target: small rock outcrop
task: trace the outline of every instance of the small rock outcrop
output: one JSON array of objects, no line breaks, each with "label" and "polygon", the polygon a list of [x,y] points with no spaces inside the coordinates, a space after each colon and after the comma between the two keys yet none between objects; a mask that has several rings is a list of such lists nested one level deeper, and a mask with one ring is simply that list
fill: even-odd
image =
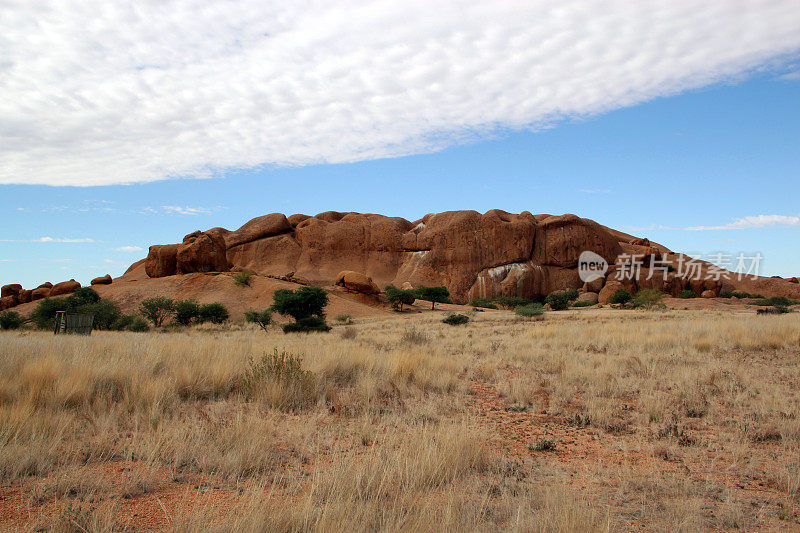
[{"label": "small rock outcrop", "polygon": [[342,271],[337,277],[335,284],[343,287],[348,290],[365,294],[379,294],[380,291],[371,278],[361,273],[353,271]]},{"label": "small rock outcrop", "polygon": [[98,277],[95,278],[90,281],[91,285],[104,285],[111,284],[113,280],[110,274],[106,274],[106,275]]},{"label": "small rock outcrop", "polygon": [[8,284],[4,285],[0,288],[0,298],[3,298],[11,296],[15,297],[19,294],[22,289],[22,284]]},{"label": "small rock outcrop", "polygon": [[70,294],[81,287],[81,284],[73,279],[58,283],[53,286],[50,293],[51,297],[63,295]]}]

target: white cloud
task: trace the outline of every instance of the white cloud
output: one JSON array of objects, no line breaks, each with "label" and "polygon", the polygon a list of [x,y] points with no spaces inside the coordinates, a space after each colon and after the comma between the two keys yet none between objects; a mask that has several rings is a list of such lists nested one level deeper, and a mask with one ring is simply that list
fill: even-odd
[{"label": "white cloud", "polygon": [[686,230],[693,231],[722,230],[730,230],[771,227],[800,227],[800,216],[774,215],[762,215],[750,216],[735,219],[734,221],[723,225],[715,226],[696,226],[683,228]]},{"label": "white cloud", "polygon": [[210,208],[182,206],[162,206],[163,211],[168,214],[196,215],[201,214],[207,214],[213,211]]},{"label": "white cloud", "polygon": [[128,246],[123,246],[112,249],[115,251],[122,252],[138,252],[143,250],[144,249],[138,246],[134,246],[126,245]]},{"label": "white cloud", "polygon": [[45,236],[34,240],[31,242],[56,243],[86,243],[95,242],[92,238],[56,238]]},{"label": "white cloud", "polygon": [[512,129],[543,127],[564,118],[596,114],[747,74],[752,69],[778,65],[800,48],[800,17],[796,0],[513,1],[394,1],[288,2],[249,0],[202,4],[187,0],[166,2],[105,2],[101,11],[93,2],[14,2],[4,5],[0,26],[0,183],[87,185],[140,182],[180,176],[206,177],[229,168],[355,161],[431,151]]}]

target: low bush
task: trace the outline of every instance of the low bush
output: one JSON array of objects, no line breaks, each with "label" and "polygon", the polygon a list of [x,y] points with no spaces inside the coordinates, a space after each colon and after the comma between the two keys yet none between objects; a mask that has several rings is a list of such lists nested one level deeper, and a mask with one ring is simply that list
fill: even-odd
[{"label": "low bush", "polygon": [[117,322],[123,315],[115,301],[105,299],[97,302],[80,306],[76,309],[77,312],[90,313],[94,315],[94,328],[102,330],[112,330]]},{"label": "low bush", "polygon": [[544,311],[543,307],[540,304],[534,303],[518,306],[514,309],[514,313],[520,316],[525,317],[530,317],[542,315]]},{"label": "low bush", "polygon": [[0,313],[0,329],[5,330],[15,329],[19,328],[23,321],[22,317],[16,312],[7,310]]},{"label": "low bush", "polygon": [[226,307],[222,303],[214,302],[216,303],[211,303],[200,306],[198,310],[198,316],[201,322],[209,321],[215,324],[220,324],[226,321],[229,317],[229,313]]},{"label": "low bush", "polygon": [[545,303],[550,305],[551,310],[564,310],[568,308],[570,300],[568,295],[566,291],[558,291],[550,294],[545,298]]},{"label": "low bush", "polygon": [[572,303],[571,302],[571,307],[581,308],[583,307],[587,307],[595,305],[596,304],[590,301],[577,301]]},{"label": "low bush", "polygon": [[765,298],[759,294],[753,294],[741,291],[724,291],[720,293],[719,297],[724,298],[730,298],[735,297],[739,299],[751,298],[755,298],[760,299]]},{"label": "low bush", "polygon": [[624,304],[631,301],[633,297],[629,291],[621,288],[616,290],[612,295],[608,301],[612,304]]},{"label": "low bush", "polygon": [[790,313],[793,311],[787,307],[783,306],[776,306],[774,307],[767,307],[757,310],[757,314],[781,314]]},{"label": "low bush", "polygon": [[340,314],[335,317],[335,320],[340,323],[345,324],[349,324],[353,321],[351,315],[347,314]]},{"label": "low bush", "polygon": [[135,315],[127,315],[121,314],[111,325],[109,329],[116,331],[120,331],[128,329],[134,319]]},{"label": "low bush", "polygon": [[532,301],[521,297],[515,296],[502,296],[496,297],[490,301],[494,303],[498,306],[509,309],[513,309],[517,307],[532,303]]},{"label": "low bush", "polygon": [[37,305],[30,317],[35,326],[40,329],[52,329],[54,326],[56,311],[65,311],[69,309],[69,304],[66,298],[61,297],[42,299]]},{"label": "low bush", "polygon": [[319,316],[309,316],[311,317],[302,318],[293,323],[285,324],[282,328],[284,333],[299,332],[326,332],[331,330],[331,326],[328,326],[324,318]]},{"label": "low bush", "polygon": [[175,304],[174,300],[164,297],[154,297],[143,300],[140,305],[139,311],[142,317],[152,322],[155,327],[159,327],[163,324],[165,320],[173,315],[175,310]]},{"label": "low bush", "polygon": [[684,299],[689,299],[696,298],[697,296],[693,290],[689,289],[684,289],[679,292],[678,297]]},{"label": "low bush", "polygon": [[268,309],[261,311],[257,311],[251,310],[244,313],[245,321],[258,324],[262,330],[267,331],[267,326],[271,323],[272,317],[272,311]]},{"label": "low bush", "polygon": [[643,289],[638,292],[632,303],[636,308],[649,309],[656,309],[663,308],[666,306],[661,302],[665,296],[665,294],[655,289]]},{"label": "low bush", "polygon": [[317,377],[313,372],[303,369],[301,358],[285,351],[279,353],[276,348],[272,354],[267,353],[258,361],[251,361],[249,367],[241,378],[241,388],[248,398],[262,401],[271,407],[291,411],[311,406],[316,401],[317,383]]},{"label": "low bush", "polygon": [[150,328],[148,323],[146,319],[140,315],[134,315],[131,319],[130,323],[127,327],[128,330],[134,332],[147,332]]},{"label": "low bush", "polygon": [[242,271],[234,274],[234,280],[237,285],[244,287],[250,285],[251,280],[253,276],[253,273],[249,271]]},{"label": "low bush", "polygon": [[565,291],[564,291],[569,301],[573,301],[577,299],[580,295],[580,293],[575,289],[569,289]]},{"label": "low bush", "polygon": [[450,314],[441,321],[446,324],[454,326],[456,325],[460,325],[468,323],[470,319],[467,315],[461,314]]},{"label": "low bush", "polygon": [[470,306],[476,307],[493,309],[497,309],[497,306],[493,303],[491,299],[485,298],[473,298],[469,303]]},{"label": "low bush", "polygon": [[175,302],[174,306],[175,314],[175,320],[182,325],[188,325],[195,319],[199,317],[199,312],[200,308],[197,302],[193,300],[180,300]]}]

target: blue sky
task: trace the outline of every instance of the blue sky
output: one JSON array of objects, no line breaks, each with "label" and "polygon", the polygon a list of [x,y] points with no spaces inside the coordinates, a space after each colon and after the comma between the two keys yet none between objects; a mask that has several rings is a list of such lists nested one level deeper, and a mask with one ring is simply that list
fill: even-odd
[{"label": "blue sky", "polygon": [[[445,149],[436,153],[360,162],[225,173],[224,177],[99,187],[2,186],[3,205],[0,209],[0,280],[21,282],[26,286],[73,277],[83,282],[107,272],[118,276],[131,262],[145,256],[149,244],[177,242],[190,231],[218,226],[234,229],[252,217],[271,212],[314,214],[326,210],[373,212],[415,219],[429,212],[458,209],[524,211],[558,214],[571,212],[664,244],[675,250],[707,255],[718,251],[763,253],[763,275],[800,275],[800,224],[726,229],[686,230],[698,226],[721,227],[743,217],[759,215],[800,216],[800,81],[770,75],[740,83],[714,86],[534,132],[507,132],[498,138]],[[92,242],[57,242],[64,239]],[[47,236],[54,241],[35,242]]]},{"label": "blue sky", "polygon": [[74,277],[83,283],[100,274],[119,275],[152,244],[176,242],[193,230],[221,226],[234,229],[253,217],[273,212],[314,214],[326,210],[373,212],[416,219],[429,212],[462,209],[573,213],[704,258],[716,252],[763,254],[762,275],[800,276],[800,6],[796,0],[630,0],[541,2],[468,0],[298,3],[233,0],[227,2],[107,3],[100,13],[90,4],[11,4],[0,24],[0,283],[20,282],[29,287]]}]

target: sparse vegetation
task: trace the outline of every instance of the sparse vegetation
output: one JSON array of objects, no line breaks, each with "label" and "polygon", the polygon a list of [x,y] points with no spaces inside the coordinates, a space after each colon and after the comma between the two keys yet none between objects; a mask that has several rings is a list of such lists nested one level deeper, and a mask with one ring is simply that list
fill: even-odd
[{"label": "sparse vegetation", "polygon": [[150,321],[156,327],[160,327],[166,319],[172,317],[175,311],[175,303],[173,299],[162,297],[154,297],[143,300],[140,305],[139,311],[142,317]]},{"label": "sparse vegetation", "polygon": [[[570,295],[565,291],[558,291],[550,294],[545,298],[545,303],[549,305],[551,309],[556,311],[568,309],[570,302]],[[577,294],[575,297],[577,298]]]},{"label": "sparse vegetation", "polygon": [[666,305],[661,301],[665,298],[665,294],[655,289],[642,289],[637,293],[635,298],[632,301],[634,307],[648,310],[661,309],[666,309]]},{"label": "sparse vegetation", "polygon": [[179,324],[186,325],[190,325],[192,321],[198,319],[200,315],[200,306],[195,300],[179,300],[174,303],[175,319]]},{"label": "sparse vegetation", "polygon": [[434,310],[436,303],[451,303],[449,290],[443,286],[420,286],[413,291],[415,298],[431,302],[431,309]]},{"label": "sparse vegetation", "polygon": [[514,308],[514,313],[520,316],[525,317],[530,317],[543,315],[544,311],[543,307],[539,304],[533,303],[522,305]]},{"label": "sparse vegetation", "polygon": [[456,325],[460,325],[468,323],[470,320],[469,316],[462,314],[452,313],[454,314],[449,314],[441,321],[446,324],[455,326]]},{"label": "sparse vegetation", "polygon": [[280,314],[291,316],[295,320],[295,324],[288,324],[283,326],[284,333],[295,332],[329,331],[331,328],[326,324],[325,319],[324,309],[328,302],[328,297],[326,291],[320,287],[312,286],[304,286],[294,291],[286,289],[274,291],[272,310]]},{"label": "sparse vegetation", "polygon": [[682,299],[689,299],[696,298],[697,296],[693,290],[689,289],[683,289],[679,292],[678,297]]},{"label": "sparse vegetation", "polygon": [[340,314],[335,317],[335,321],[341,324],[351,324],[352,322],[352,316],[348,314]]},{"label": "sparse vegetation", "polygon": [[399,289],[392,285],[388,285],[384,291],[387,300],[396,311],[403,312],[403,305],[410,305],[414,303],[415,299],[415,291]]},{"label": "sparse vegetation", "polygon": [[259,311],[249,310],[244,313],[245,320],[248,322],[257,324],[262,330],[267,331],[267,328],[272,321],[272,312],[269,308],[265,310]]},{"label": "sparse vegetation", "polygon": [[238,285],[244,287],[250,286],[250,283],[253,276],[252,272],[245,270],[238,272],[234,275],[234,282]]}]

